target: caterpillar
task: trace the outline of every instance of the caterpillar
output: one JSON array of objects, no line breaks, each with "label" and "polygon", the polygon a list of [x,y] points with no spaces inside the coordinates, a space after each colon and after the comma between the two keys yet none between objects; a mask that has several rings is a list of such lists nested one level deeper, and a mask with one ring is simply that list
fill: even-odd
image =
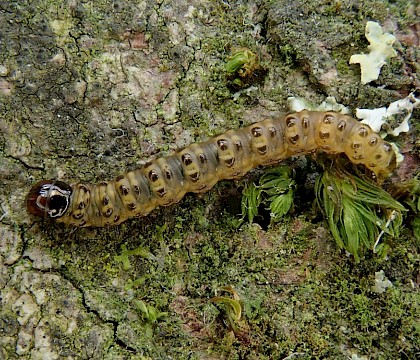
[{"label": "caterpillar", "polygon": [[80,227],[117,225],[131,217],[145,216],[158,206],[167,206],[179,202],[187,192],[199,193],[206,192],[222,179],[233,179],[241,177],[255,167],[275,164],[293,155],[313,153],[319,151],[331,154],[344,153],[353,164],[362,164],[373,173],[377,179],[384,179],[396,168],[396,157],[392,147],[366,125],[349,116],[333,112],[303,111],[279,118],[263,120],[241,129],[228,131],[201,143],[194,143],[168,156],[158,158],[133,171],[128,172],[112,181],[103,181],[94,185],[79,183],[69,185],[62,181],[53,180],[41,181],[33,186],[26,198],[27,211],[31,214],[49,218],[65,224]]}]

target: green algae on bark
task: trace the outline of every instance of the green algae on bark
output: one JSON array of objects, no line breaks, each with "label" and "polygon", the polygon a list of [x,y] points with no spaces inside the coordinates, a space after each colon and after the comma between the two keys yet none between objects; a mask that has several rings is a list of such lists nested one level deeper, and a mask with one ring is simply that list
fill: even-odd
[{"label": "green algae on bark", "polygon": [[[0,8],[2,42],[0,84],[1,107],[0,174],[1,232],[0,261],[0,357],[38,358],[45,354],[64,358],[145,359],[189,357],[193,359],[284,358],[297,353],[303,358],[347,359],[352,356],[379,358],[415,357],[419,350],[418,303],[418,244],[407,227],[402,229],[401,241],[395,243],[386,260],[368,256],[357,265],[338,252],[319,218],[299,197],[295,216],[264,228],[256,224],[234,228],[240,210],[238,189],[227,181],[201,198],[189,196],[174,208],[161,210],[142,221],[134,220],[115,229],[71,231],[47,223],[33,224],[27,217],[22,205],[25,190],[38,178],[63,176],[90,181],[114,176],[142,159],[269,116],[285,113],[287,97],[293,94],[320,102],[327,94],[352,107],[377,107],[395,100],[418,83],[418,59],[411,36],[417,9],[405,1],[338,1],[300,1],[288,7],[285,1],[228,2],[163,0],[113,3],[108,1],[82,2],[5,2]],[[370,18],[399,28],[400,55],[380,77],[378,86],[359,87],[357,67],[345,69],[351,48],[365,49],[364,20]],[[256,50],[268,72],[256,91],[233,98],[223,66],[230,43]],[[249,327],[250,342],[243,344],[227,333],[223,313],[208,301],[225,284],[232,284],[241,296],[244,317]],[[113,258],[121,253],[122,243],[129,249],[144,248],[157,258],[152,260],[130,255],[130,269],[125,270]],[[146,327],[133,299],[138,299],[169,315]],[[375,273],[382,270],[394,285],[382,294],[371,293]],[[318,169],[301,159],[297,163],[311,174]],[[401,141],[408,153],[413,149],[410,135]],[[320,24],[312,34],[304,33],[311,23]],[[18,299],[27,300],[28,307],[13,305]],[[403,173],[410,178],[415,168],[409,167]],[[65,26],[51,29],[55,21],[62,21]],[[323,47],[332,40],[333,49]]]}]

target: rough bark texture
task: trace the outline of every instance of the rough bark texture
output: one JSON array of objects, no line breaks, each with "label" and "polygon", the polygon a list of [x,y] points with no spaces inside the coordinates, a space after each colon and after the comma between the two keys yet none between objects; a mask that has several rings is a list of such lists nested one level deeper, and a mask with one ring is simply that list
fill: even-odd
[{"label": "rough bark texture", "polygon": [[[314,358],[346,359],[350,357],[414,359],[419,353],[419,246],[407,225],[401,240],[395,242],[387,260],[371,257],[356,265],[336,249],[320,217],[301,207],[295,217],[267,228],[255,224],[236,229],[233,225],[239,211],[240,191],[228,181],[202,197],[188,196],[181,203],[111,229],[74,229],[35,220],[27,215],[23,202],[33,182],[46,178],[91,182],[110,179],[153,157],[261,119],[286,113],[286,98],[294,94],[319,103],[330,95],[349,107],[381,107],[405,96],[419,86],[419,6],[409,1],[180,1],[8,1],[0,5],[0,358],[57,359],[225,359]],[[398,57],[382,68],[378,81],[361,86],[359,66],[347,64],[351,54],[366,52],[365,21],[374,20],[398,37]],[[262,70],[237,99],[224,65],[232,47],[247,47],[258,55]],[[242,326],[232,333],[223,308],[209,301],[228,284],[237,290],[243,307]],[[408,162],[401,177],[409,178],[418,174],[418,111],[414,114],[412,132],[398,140]],[[381,295],[371,291],[375,276],[382,269],[394,285]]]}]

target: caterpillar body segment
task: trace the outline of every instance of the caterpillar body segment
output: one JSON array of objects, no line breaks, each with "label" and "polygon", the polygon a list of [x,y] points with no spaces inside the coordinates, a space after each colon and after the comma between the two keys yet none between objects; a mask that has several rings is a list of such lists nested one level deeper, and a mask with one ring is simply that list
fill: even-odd
[{"label": "caterpillar body segment", "polygon": [[220,180],[239,178],[257,166],[274,164],[293,155],[304,154],[320,151],[330,154],[343,153],[355,164],[362,164],[373,172],[377,178],[382,179],[390,174],[396,166],[396,157],[392,147],[366,125],[348,116],[333,112],[317,112],[303,111],[275,119],[266,119],[239,130],[230,130],[203,143],[194,143],[166,157],[157,158],[138,169],[119,176],[114,181],[106,181],[93,185],[78,183],[70,186],[60,181],[43,181],[34,185],[27,197],[27,208],[30,213],[51,218],[59,222],[80,227],[116,225],[131,217],[145,216],[158,206],[168,206],[181,200],[187,192],[201,193],[207,191]]}]

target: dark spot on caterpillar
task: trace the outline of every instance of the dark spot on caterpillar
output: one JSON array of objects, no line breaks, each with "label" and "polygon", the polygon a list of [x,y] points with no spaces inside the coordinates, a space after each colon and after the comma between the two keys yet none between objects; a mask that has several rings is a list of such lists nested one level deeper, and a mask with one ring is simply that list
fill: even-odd
[{"label": "dark spot on caterpillar", "polygon": [[105,213],[104,216],[108,218],[109,217],[111,216],[113,212],[113,208],[108,208]]},{"label": "dark spot on caterpillar", "polygon": [[231,131],[202,143],[190,145],[170,156],[153,160],[136,170],[119,176],[113,181],[102,181],[96,185],[80,184],[70,185],[56,180],[42,181],[34,185],[26,198],[27,209],[32,214],[53,219],[68,225],[83,226],[101,226],[120,223],[129,217],[146,215],[157,206],[164,206],[179,202],[186,192],[203,192],[209,189],[219,180],[237,178],[257,166],[277,163],[288,156],[322,151],[334,154],[343,151],[349,160],[357,164],[362,164],[373,172],[379,180],[389,175],[396,166],[396,157],[391,146],[376,134],[367,126],[348,116],[331,112],[326,113],[302,111],[283,118],[267,119],[242,129]]},{"label": "dark spot on caterpillar", "polygon": [[166,193],[166,192],[165,188],[160,188],[156,190],[157,194],[161,197],[163,197]]},{"label": "dark spot on caterpillar", "polygon": [[289,116],[286,120],[286,125],[287,127],[291,127],[295,126],[297,121],[296,118],[290,117]]},{"label": "dark spot on caterpillar", "polygon": [[199,158],[201,162],[202,164],[203,162],[203,164],[207,162],[207,156],[206,158],[205,154],[201,153],[200,155],[199,153]]},{"label": "dark spot on caterpillar", "polygon": [[197,172],[195,173],[194,173],[190,175],[190,179],[194,182],[197,182],[199,178],[199,173]]},{"label": "dark spot on caterpillar", "polygon": [[172,173],[169,169],[165,169],[166,180],[167,178],[169,181],[172,177]]},{"label": "dark spot on caterpillar", "polygon": [[183,163],[185,163],[183,164],[187,166],[189,165],[193,162],[192,158],[190,154],[183,154],[181,158]]},{"label": "dark spot on caterpillar", "polygon": [[275,137],[277,133],[277,132],[276,128],[272,127],[268,127],[270,128],[268,130],[271,137]]},{"label": "dark spot on caterpillar", "polygon": [[376,137],[372,137],[369,141],[368,144],[371,146],[376,146],[378,142],[378,139]]},{"label": "dark spot on caterpillar", "polygon": [[386,143],[383,145],[384,150],[389,153],[390,151],[391,153],[392,149],[391,145],[390,145]]},{"label": "dark spot on caterpillar", "polygon": [[229,167],[232,167],[235,161],[235,158],[230,158],[225,160],[225,164]]},{"label": "dark spot on caterpillar", "polygon": [[325,139],[330,138],[330,133],[325,131],[320,131],[319,134],[320,139]]},{"label": "dark spot on caterpillar", "polygon": [[[137,206],[135,205],[137,204],[131,203],[130,203],[126,205],[127,209],[131,211],[135,210]],[[164,190],[163,188],[162,190]]]},{"label": "dark spot on caterpillar", "polygon": [[242,144],[240,140],[236,140],[234,143],[235,147],[238,152],[242,150],[243,148]]},{"label": "dark spot on caterpillar", "polygon": [[217,143],[220,149],[223,151],[228,149],[228,141],[224,139],[221,139],[217,141]]},{"label": "dark spot on caterpillar", "polygon": [[324,123],[327,124],[332,124],[335,120],[335,118],[331,115],[326,115],[323,120]]},{"label": "dark spot on caterpillar", "polygon": [[149,179],[153,182],[157,181],[159,178],[158,174],[155,172],[157,171],[151,170],[148,175]]},{"label": "dark spot on caterpillar", "polygon": [[359,136],[364,138],[365,137],[368,135],[368,131],[367,128],[363,127],[361,127],[358,132]]},{"label": "dark spot on caterpillar", "polygon": [[[257,149],[258,153],[261,155],[265,155],[267,152],[267,146],[262,146],[258,148]],[[299,135],[295,135],[297,136],[298,139],[299,137]]]},{"label": "dark spot on caterpillar", "polygon": [[297,133],[296,135],[289,137],[289,141],[293,144],[296,144],[299,139],[299,135]]},{"label": "dark spot on caterpillar", "polygon": [[124,185],[120,185],[119,190],[122,195],[125,196],[129,194],[129,188],[128,188]]},{"label": "dark spot on caterpillar", "polygon": [[253,136],[255,137],[259,137],[262,136],[263,132],[263,130],[259,127],[253,127],[251,131]]},{"label": "dark spot on caterpillar", "polygon": [[344,131],[346,127],[346,121],[344,120],[340,120],[340,121],[337,126],[337,129],[340,131]]}]

